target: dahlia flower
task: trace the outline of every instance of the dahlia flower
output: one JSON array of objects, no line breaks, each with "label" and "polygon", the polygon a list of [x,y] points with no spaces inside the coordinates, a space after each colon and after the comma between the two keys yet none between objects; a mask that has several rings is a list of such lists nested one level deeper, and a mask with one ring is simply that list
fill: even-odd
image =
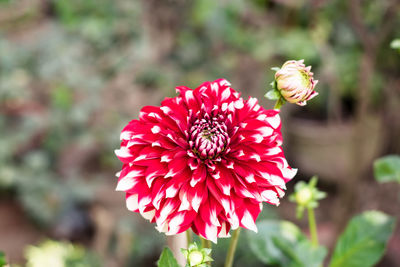
[{"label": "dahlia flower", "polygon": [[179,95],[173,98],[165,98],[160,107],[150,106],[143,107],[137,120],[133,120],[121,131],[121,148],[116,150],[116,154],[123,164],[116,190],[126,192],[126,203],[129,210],[140,213],[143,217],[156,224],[159,231],[171,235],[180,233],[190,228],[198,235],[215,243],[218,237],[229,237],[229,230],[241,227],[257,231],[255,221],[261,210],[263,201],[278,206],[280,197],[284,195],[285,183],[295,176],[296,170],[289,167],[281,148],[282,140],[280,129],[281,124],[278,110],[266,110],[260,106],[255,98],[243,99],[224,78],[212,82],[205,82],[194,90],[183,86],[176,88]]},{"label": "dahlia flower", "polygon": [[303,64],[304,60],[294,61],[296,60],[291,60],[284,63],[282,67],[277,71],[275,75],[276,87],[285,100],[291,103],[295,103],[301,106],[306,105],[306,101],[309,100],[318,95],[318,94],[314,89],[318,81],[313,79],[313,74],[311,71],[311,66],[307,67]]}]

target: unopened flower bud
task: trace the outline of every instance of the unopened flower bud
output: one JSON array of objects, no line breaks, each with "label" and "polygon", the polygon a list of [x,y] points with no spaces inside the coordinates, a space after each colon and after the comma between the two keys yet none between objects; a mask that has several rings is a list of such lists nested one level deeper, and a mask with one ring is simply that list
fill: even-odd
[{"label": "unopened flower bud", "polygon": [[281,68],[275,73],[276,88],[280,93],[285,100],[291,103],[294,103],[302,106],[306,105],[306,101],[307,101],[319,94],[313,90],[318,81],[313,79],[313,74],[311,71],[311,66],[307,67],[303,64],[304,60],[291,60],[286,62],[285,62]]},{"label": "unopened flower bud", "polygon": [[295,197],[296,201],[299,205],[307,205],[313,198],[313,194],[310,188],[306,187],[305,187],[300,190],[300,191],[296,193]]},{"label": "unopened flower bud", "polygon": [[211,250],[212,249],[205,248],[199,249],[197,243],[193,243],[189,245],[188,249],[181,249],[182,252],[187,261],[187,265],[185,266],[194,267],[207,267],[209,262],[213,261],[211,257],[210,258]]},{"label": "unopened flower bud", "polygon": [[318,207],[318,201],[326,197],[326,193],[318,190],[316,186],[317,182],[317,176],[313,176],[308,184],[303,181],[296,183],[295,188],[295,192],[289,196],[289,200],[293,202],[297,203],[297,218],[301,218],[305,209],[308,208],[314,208]]},{"label": "unopened flower bud", "polygon": [[188,261],[190,265],[191,266],[195,266],[200,264],[203,263],[203,254],[199,251],[193,251],[188,254]]}]

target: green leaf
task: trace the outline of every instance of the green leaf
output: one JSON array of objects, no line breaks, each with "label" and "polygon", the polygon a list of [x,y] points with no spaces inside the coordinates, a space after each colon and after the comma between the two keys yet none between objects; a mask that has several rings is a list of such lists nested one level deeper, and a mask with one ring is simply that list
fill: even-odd
[{"label": "green leaf", "polygon": [[379,182],[383,183],[384,182],[391,182],[396,181],[400,183],[400,156],[396,155],[389,155],[375,160],[374,165],[374,171],[375,179]]},{"label": "green leaf", "polygon": [[343,234],[339,238],[334,251],[331,262],[330,267],[365,267],[374,266],[382,256],[385,250],[386,244],[394,229],[395,225],[395,219],[379,211],[367,211],[358,216],[354,217],[349,223]]},{"label": "green leaf", "polygon": [[4,252],[2,251],[0,251],[0,267],[4,266],[6,265],[6,261]]},{"label": "green leaf", "polygon": [[274,89],[273,89],[269,91],[265,94],[265,97],[269,99],[270,100],[278,100],[281,96],[280,92],[278,90]]},{"label": "green leaf", "polygon": [[317,267],[321,265],[326,254],[326,249],[322,247],[314,248],[306,237],[302,233],[296,225],[286,221],[280,221],[268,220],[257,223],[258,233],[249,232],[248,235],[250,247],[251,251],[256,255],[259,260],[268,265],[277,265],[283,267]]},{"label": "green leaf", "polygon": [[157,266],[160,267],[179,267],[179,266],[171,251],[168,247],[165,247],[161,254],[160,258],[157,263]]}]

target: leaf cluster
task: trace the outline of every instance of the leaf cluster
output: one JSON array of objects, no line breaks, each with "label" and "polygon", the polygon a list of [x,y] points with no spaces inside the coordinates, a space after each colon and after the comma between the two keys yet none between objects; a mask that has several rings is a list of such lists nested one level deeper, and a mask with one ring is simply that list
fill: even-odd
[{"label": "leaf cluster", "polygon": [[[252,233],[248,233],[248,241],[252,252],[259,260],[266,264],[283,267],[316,267],[321,266],[324,261],[327,254],[327,249],[321,246],[316,248],[312,246],[310,241],[303,235],[298,227],[291,223],[286,221],[263,221],[257,224],[259,230],[258,234]],[[353,218],[348,224],[344,232],[340,235],[330,260],[329,267],[367,267],[374,266],[384,254],[387,242],[394,230],[395,224],[394,218],[378,211],[367,211]]]}]

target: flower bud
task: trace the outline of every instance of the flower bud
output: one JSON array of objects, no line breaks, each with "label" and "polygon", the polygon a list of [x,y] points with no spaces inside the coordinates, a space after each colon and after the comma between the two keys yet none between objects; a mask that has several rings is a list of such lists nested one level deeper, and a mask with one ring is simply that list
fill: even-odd
[{"label": "flower bud", "polygon": [[276,88],[284,98],[288,102],[297,104],[301,106],[305,106],[307,101],[319,94],[313,90],[318,81],[313,79],[313,74],[311,71],[311,66],[307,67],[303,64],[304,60],[295,61],[294,59],[289,61],[285,62],[281,68],[275,73]]},{"label": "flower bud", "polygon": [[190,266],[194,266],[199,265],[202,263],[203,263],[203,253],[202,253],[199,251],[193,251],[188,254],[188,259],[187,259],[190,265]]},{"label": "flower bud", "polygon": [[297,192],[295,196],[296,202],[300,205],[307,205],[313,198],[313,194],[310,188],[306,187],[303,188]]},{"label": "flower bud", "polygon": [[318,190],[316,186],[317,182],[317,177],[315,176],[310,179],[309,183],[305,183],[303,180],[295,184],[295,192],[289,196],[289,200],[293,202],[297,203],[297,218],[301,218],[305,209],[310,208],[314,208],[318,207],[318,201],[326,197],[326,193]]},{"label": "flower bud", "polygon": [[194,267],[207,267],[209,262],[213,261],[211,257],[210,258],[211,250],[212,249],[205,248],[199,249],[197,243],[193,243],[189,245],[188,249],[181,249],[182,252],[187,261],[187,265],[185,266]]}]

